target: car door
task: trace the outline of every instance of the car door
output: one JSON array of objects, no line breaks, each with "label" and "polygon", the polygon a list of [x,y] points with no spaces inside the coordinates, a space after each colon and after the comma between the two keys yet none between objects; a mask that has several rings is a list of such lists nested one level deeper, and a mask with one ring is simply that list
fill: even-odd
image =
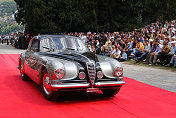
[{"label": "car door", "polygon": [[41,64],[39,62],[39,57],[40,59],[39,52],[39,40],[34,38],[34,39],[31,40],[30,44],[30,48],[28,48],[28,50],[26,52],[25,59],[26,57],[25,61],[26,59],[26,65],[28,65],[24,68],[28,71],[25,71],[26,73],[32,80],[37,81],[38,76],[38,72]]}]

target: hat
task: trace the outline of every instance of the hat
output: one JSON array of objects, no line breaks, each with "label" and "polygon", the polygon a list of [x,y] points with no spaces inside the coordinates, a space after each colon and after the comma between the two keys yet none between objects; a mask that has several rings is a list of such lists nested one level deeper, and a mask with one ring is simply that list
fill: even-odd
[{"label": "hat", "polygon": [[172,39],[176,39],[175,38],[173,35]]},{"label": "hat", "polygon": [[168,43],[171,43],[169,44],[176,43],[176,41],[172,41]]},{"label": "hat", "polygon": [[153,42],[153,39],[149,39],[150,42]]}]

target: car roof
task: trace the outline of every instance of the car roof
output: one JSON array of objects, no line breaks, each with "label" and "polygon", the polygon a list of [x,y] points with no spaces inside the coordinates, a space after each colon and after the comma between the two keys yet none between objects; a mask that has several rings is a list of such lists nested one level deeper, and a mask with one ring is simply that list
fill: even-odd
[{"label": "car roof", "polygon": [[66,35],[39,35],[34,37],[38,37],[39,39],[46,38],[58,37],[71,38],[80,38],[78,37]]}]

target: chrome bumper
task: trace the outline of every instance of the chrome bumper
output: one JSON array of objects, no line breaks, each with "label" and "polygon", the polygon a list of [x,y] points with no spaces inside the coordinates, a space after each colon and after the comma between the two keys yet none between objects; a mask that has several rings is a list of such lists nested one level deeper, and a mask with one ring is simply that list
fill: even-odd
[{"label": "chrome bumper", "polygon": [[94,87],[91,87],[90,83],[68,83],[56,84],[50,85],[51,89],[54,91],[56,91],[60,89],[61,90],[67,89],[70,90],[79,89],[86,90],[87,88],[99,88],[114,87],[120,87],[126,83],[123,81],[110,81],[108,82],[97,82],[92,86]]},{"label": "chrome bumper", "polygon": [[59,84],[51,85],[52,88],[55,88],[59,89],[64,88],[86,88],[90,86],[90,84],[88,83],[65,83],[63,84]]},{"label": "chrome bumper", "polygon": [[95,87],[104,87],[108,86],[106,87],[115,86],[121,86],[125,84],[125,82],[123,81],[119,81],[113,82],[115,81],[110,81],[108,82],[99,82],[95,83]]}]

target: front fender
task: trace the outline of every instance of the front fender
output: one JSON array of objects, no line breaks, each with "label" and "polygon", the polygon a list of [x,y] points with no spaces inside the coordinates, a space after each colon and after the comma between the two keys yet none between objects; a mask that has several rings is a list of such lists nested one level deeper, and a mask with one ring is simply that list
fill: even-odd
[{"label": "front fender", "polygon": [[[64,78],[63,76],[62,80],[70,80],[76,78],[78,75],[78,69],[79,71],[77,64],[71,61],[61,59],[49,57],[50,58],[45,59],[46,63],[47,64],[43,65],[47,70],[50,78],[52,79],[56,79],[57,78],[52,78],[53,76],[54,73],[55,75],[56,70],[61,69],[65,70],[64,71]],[[41,69],[42,71],[43,66]]]},{"label": "front fender", "polygon": [[111,78],[116,78],[118,77],[114,76],[114,70],[118,67],[122,67],[122,65],[116,60],[112,58],[99,55],[97,55],[98,61],[99,59],[100,66],[102,70],[102,71],[106,77]]}]

